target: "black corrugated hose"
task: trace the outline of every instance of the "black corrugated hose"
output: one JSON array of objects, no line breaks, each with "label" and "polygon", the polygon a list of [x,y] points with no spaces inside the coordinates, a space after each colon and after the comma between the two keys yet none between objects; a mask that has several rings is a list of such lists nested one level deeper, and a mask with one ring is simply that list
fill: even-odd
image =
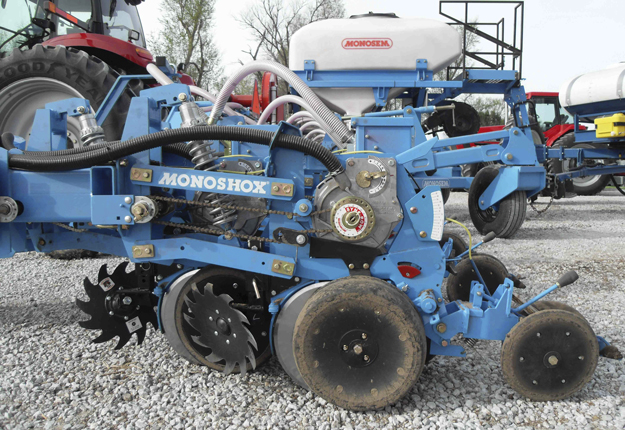
[{"label": "black corrugated hose", "polygon": [[[269,131],[246,128],[226,126],[212,126],[174,129],[146,135],[120,142],[112,142],[91,147],[49,152],[45,155],[29,153],[9,155],[9,167],[32,171],[63,171],[79,169],[113,161],[132,154],[161,146],[196,140],[231,140],[265,145],[269,145],[274,137],[274,133]],[[276,137],[274,143],[276,147],[295,150],[318,159],[331,173],[339,173],[343,171],[342,165],[330,150],[311,140],[296,136],[281,134]]]}]

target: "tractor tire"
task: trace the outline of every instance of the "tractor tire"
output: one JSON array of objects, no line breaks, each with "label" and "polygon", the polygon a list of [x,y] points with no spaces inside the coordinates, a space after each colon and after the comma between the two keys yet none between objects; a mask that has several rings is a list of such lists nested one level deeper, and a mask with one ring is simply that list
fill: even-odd
[{"label": "tractor tire", "polygon": [[508,238],[514,235],[519,229],[523,223],[525,218],[527,206],[527,197],[524,191],[516,191],[509,195],[499,202],[499,206],[498,211],[491,207],[484,210],[480,209],[479,204],[479,199],[481,195],[491,183],[498,175],[500,166],[487,166],[478,172],[473,181],[469,190],[468,205],[471,218],[474,225],[481,234],[485,235],[491,232],[495,232],[499,238]]},{"label": "tractor tire", "polygon": [[[101,60],[84,52],[70,47],[35,45],[32,49],[26,50],[15,49],[9,54],[0,59],[0,133],[9,132],[22,137],[28,141],[36,110],[44,108],[46,103],[77,97],[88,99],[94,112],[97,110],[118,77],[118,73]],[[103,124],[106,140],[111,141],[120,139],[122,134],[131,99],[135,94],[128,88],[120,97]],[[68,121],[68,148],[80,140],[78,120]]]},{"label": "tractor tire", "polygon": [[[573,192],[578,195],[586,196],[590,196],[598,194],[607,186],[610,181],[610,175],[595,175],[597,176],[581,177],[572,179],[573,187]],[[556,140],[551,147],[554,148],[600,148],[602,145],[594,145],[590,143],[575,143],[574,133],[570,132],[565,134]],[[574,168],[577,164],[575,160],[570,160],[548,159],[546,163],[546,168],[549,173],[562,173]],[[603,163],[603,160],[599,160],[598,163]]]}]

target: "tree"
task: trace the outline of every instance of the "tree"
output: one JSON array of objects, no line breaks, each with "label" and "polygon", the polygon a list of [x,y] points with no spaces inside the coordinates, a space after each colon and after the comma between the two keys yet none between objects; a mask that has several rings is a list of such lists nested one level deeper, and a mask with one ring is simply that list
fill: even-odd
[{"label": "tree", "polygon": [[213,24],[212,20],[214,11],[215,0],[164,0],[160,7],[161,15],[159,22],[162,29],[157,36],[150,37],[149,48],[153,54],[166,56],[170,62],[176,64],[183,63],[186,73],[190,75],[199,87],[214,88],[221,76],[223,70],[220,64],[220,57],[219,52],[212,38]]},{"label": "tree", "polygon": [[[238,17],[238,21],[251,33],[254,46],[250,46],[244,52],[254,60],[261,59],[270,59],[288,67],[289,47],[292,35],[299,29],[308,24],[325,19],[345,17],[345,9],[343,0],[260,0],[249,9]],[[279,82],[279,94],[284,94],[288,92],[288,84],[284,82]]]}]

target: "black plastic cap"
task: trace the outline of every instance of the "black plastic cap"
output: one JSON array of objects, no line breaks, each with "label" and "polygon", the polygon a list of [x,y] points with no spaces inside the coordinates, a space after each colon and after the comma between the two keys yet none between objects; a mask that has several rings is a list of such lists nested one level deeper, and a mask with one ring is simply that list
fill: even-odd
[{"label": "black plastic cap", "polygon": [[564,287],[573,283],[579,278],[578,274],[574,271],[569,271],[563,275],[558,279],[557,283],[560,287]]},{"label": "black plastic cap", "polygon": [[486,243],[491,241],[497,237],[497,235],[495,232],[491,231],[482,238],[483,242]]}]

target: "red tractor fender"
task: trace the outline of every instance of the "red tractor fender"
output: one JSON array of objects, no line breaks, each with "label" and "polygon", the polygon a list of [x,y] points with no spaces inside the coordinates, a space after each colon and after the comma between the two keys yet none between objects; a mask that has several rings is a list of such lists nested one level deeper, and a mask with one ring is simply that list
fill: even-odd
[{"label": "red tractor fender", "polygon": [[113,37],[109,36],[91,33],[74,33],[66,35],[52,38],[43,43],[44,46],[56,46],[60,45],[68,47],[73,47],[84,51],[101,59],[113,67],[119,67],[128,70],[128,62],[135,66],[131,69],[145,69],[146,65],[154,61],[152,54],[146,49]]}]

